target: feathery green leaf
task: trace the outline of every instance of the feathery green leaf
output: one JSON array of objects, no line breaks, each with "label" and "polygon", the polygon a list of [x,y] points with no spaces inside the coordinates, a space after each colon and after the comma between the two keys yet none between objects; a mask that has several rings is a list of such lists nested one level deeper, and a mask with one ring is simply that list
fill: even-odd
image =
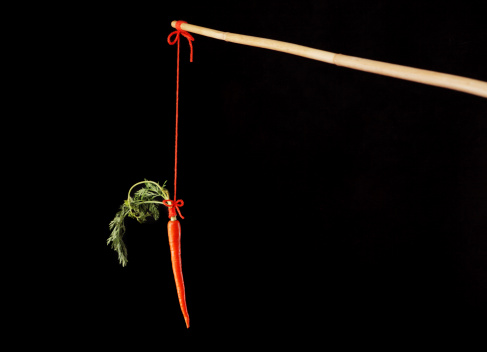
[{"label": "feathery green leaf", "polygon": [[133,198],[129,194],[112,221],[108,224],[111,233],[107,241],[108,246],[111,243],[112,248],[118,253],[119,261],[122,266],[126,266],[127,262],[127,249],[123,241],[123,237],[125,233],[126,229],[124,221],[127,216],[136,219],[139,223],[143,223],[150,219],[158,220],[160,216],[158,206],[163,203],[158,197],[165,199],[169,199],[169,193],[165,187],[166,182],[161,186],[156,182],[145,180],[134,185],[143,184],[142,188],[135,192]]}]

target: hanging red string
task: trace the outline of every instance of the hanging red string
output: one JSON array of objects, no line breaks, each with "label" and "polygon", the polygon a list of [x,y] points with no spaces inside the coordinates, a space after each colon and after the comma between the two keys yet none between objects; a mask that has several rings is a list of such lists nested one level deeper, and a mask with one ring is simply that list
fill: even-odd
[{"label": "hanging red string", "polygon": [[[177,172],[178,150],[178,121],[179,119],[178,114],[179,92],[179,74],[180,40],[181,35],[187,38],[190,46],[190,62],[194,61],[193,60],[193,49],[192,42],[194,39],[189,33],[181,29],[181,23],[188,23],[184,21],[177,21],[175,26],[177,30],[173,32],[168,36],[167,40],[170,45],[177,43],[177,70],[176,93],[176,116],[175,139],[175,155],[174,178],[174,200],[168,205],[168,201],[164,200],[163,204],[168,207],[169,211],[169,217],[175,217],[176,213],[175,208],[183,220],[184,218],[181,214],[179,207],[183,206],[184,202],[181,200],[177,200],[176,196],[177,184]],[[172,36],[175,36],[175,39],[171,39]]]}]

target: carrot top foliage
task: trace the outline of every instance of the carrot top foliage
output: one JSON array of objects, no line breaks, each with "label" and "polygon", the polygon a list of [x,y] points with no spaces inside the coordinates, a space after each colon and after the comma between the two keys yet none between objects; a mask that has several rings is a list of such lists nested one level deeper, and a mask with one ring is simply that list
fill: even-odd
[{"label": "carrot top foliage", "polygon": [[[162,204],[162,200],[157,200],[158,197],[162,197],[162,199],[169,200],[169,192],[165,187],[166,181],[162,186],[158,183],[153,181],[144,180],[133,185],[129,190],[127,198],[120,207],[114,218],[109,225],[111,232],[110,236],[107,241],[108,246],[111,242],[111,247],[118,253],[119,261],[122,266],[126,266],[128,261],[127,258],[127,249],[123,241],[123,237],[125,233],[126,229],[124,221],[127,216],[136,219],[139,223],[143,223],[150,219],[158,220],[160,215],[158,206]],[[136,191],[131,198],[131,193],[134,187],[143,184],[143,187]]]}]

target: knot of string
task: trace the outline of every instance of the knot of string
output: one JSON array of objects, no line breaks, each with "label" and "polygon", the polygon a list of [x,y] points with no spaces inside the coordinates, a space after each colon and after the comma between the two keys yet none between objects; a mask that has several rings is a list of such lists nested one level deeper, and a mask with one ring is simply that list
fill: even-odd
[{"label": "knot of string", "polygon": [[184,218],[181,213],[179,208],[183,206],[184,204],[185,203],[181,200],[174,201],[168,200],[163,200],[162,204],[163,203],[168,209],[169,213],[169,218],[176,217],[176,211],[178,212],[180,217],[183,219],[185,219]]},{"label": "knot of string", "polygon": [[[170,45],[175,45],[173,44],[178,43],[178,58],[179,56],[179,49],[180,35],[181,35],[188,39],[188,40],[190,47],[190,62],[194,61],[193,60],[193,50],[192,41],[194,41],[194,39],[188,32],[181,29],[181,24],[184,23],[188,23],[184,21],[177,21],[175,26],[177,30],[171,33],[170,33],[167,39],[167,40]],[[171,39],[172,36],[175,36],[175,38]]]}]

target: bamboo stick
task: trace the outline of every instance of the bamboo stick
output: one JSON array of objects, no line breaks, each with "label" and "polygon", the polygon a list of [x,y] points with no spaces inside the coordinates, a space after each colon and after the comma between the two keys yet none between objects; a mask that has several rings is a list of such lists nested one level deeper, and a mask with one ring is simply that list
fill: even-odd
[{"label": "bamboo stick", "polygon": [[[372,60],[339,54],[285,42],[263,38],[219,31],[194,25],[183,23],[180,28],[185,31],[229,42],[257,47],[283,52],[349,68],[363,71],[397,78],[459,91],[487,98],[487,82],[469,78],[443,73]],[[172,21],[171,26],[176,29],[176,21]]]}]

